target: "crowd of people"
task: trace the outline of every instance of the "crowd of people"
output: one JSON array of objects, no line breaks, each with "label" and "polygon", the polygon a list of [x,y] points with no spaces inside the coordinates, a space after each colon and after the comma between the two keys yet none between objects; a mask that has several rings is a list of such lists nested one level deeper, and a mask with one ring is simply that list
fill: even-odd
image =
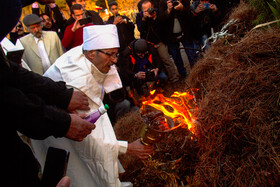
[{"label": "crowd of people", "polygon": [[[105,23],[96,11],[85,9],[86,0],[67,0],[72,15],[67,21],[53,0],[4,0],[5,11],[3,10],[0,17],[4,24],[1,30],[1,41],[9,32],[10,40],[13,44],[20,44],[24,49],[21,65],[8,58],[6,46],[1,45],[0,63],[1,105],[1,118],[8,123],[7,132],[12,140],[8,145],[6,159],[10,164],[5,169],[7,177],[5,181],[10,186],[40,186],[38,161],[43,167],[48,146],[70,150],[69,166],[67,172],[70,178],[72,186],[122,186],[118,174],[124,171],[117,158],[121,154],[128,154],[144,160],[153,153],[153,147],[141,144],[140,138],[131,143],[121,140],[117,140],[113,128],[113,123],[127,112],[139,109],[128,93],[133,91],[139,95],[144,95],[148,82],[155,82],[157,86],[161,87],[167,83],[175,84],[179,81],[185,79],[188,74],[181,53],[181,45],[187,55],[190,68],[194,66],[198,58],[198,51],[221,21],[226,10],[239,1],[224,1],[223,5],[213,1],[195,0],[191,4],[189,0],[141,0],[138,4],[139,12],[136,16],[136,23],[132,22],[127,16],[119,14],[117,2],[111,2],[108,7],[112,15]],[[92,124],[83,119],[85,115],[97,110],[104,103],[109,104],[108,114],[102,115],[96,123]],[[22,7],[32,4],[32,14],[27,15],[20,22]],[[23,142],[18,133],[30,138],[33,151]],[[38,3],[46,4],[44,12],[40,12]],[[140,38],[135,38],[135,23],[140,33]],[[28,33],[23,30],[24,23]],[[9,180],[13,176],[17,180]],[[206,43],[206,51],[209,43]]]}]

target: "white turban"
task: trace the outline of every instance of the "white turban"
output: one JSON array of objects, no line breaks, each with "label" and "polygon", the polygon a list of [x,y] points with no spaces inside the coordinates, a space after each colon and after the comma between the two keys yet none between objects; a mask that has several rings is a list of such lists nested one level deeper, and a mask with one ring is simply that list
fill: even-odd
[{"label": "white turban", "polygon": [[109,49],[112,48],[119,48],[120,46],[118,36],[117,27],[113,24],[109,24],[107,25],[98,25],[88,26],[83,28],[83,49],[86,50]]}]

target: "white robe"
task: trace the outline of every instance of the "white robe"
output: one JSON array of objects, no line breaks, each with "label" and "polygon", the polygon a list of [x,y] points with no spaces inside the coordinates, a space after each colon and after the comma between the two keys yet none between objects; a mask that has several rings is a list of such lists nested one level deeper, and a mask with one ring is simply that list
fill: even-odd
[{"label": "white robe", "polygon": [[[78,142],[65,138],[58,138],[50,137],[42,141],[36,140],[32,140],[32,144],[37,158],[42,166],[44,165],[47,148],[50,146],[66,149],[70,151],[70,154],[67,171],[66,175],[71,178],[71,186],[80,187],[90,187],[121,186],[119,178],[119,173],[124,172],[118,160],[118,155],[126,153],[127,147],[127,142],[117,140],[107,113],[105,113],[95,122],[96,127],[82,142]],[[108,74],[101,73],[82,53],[82,46],[77,47],[72,49],[60,57],[50,68],[45,74],[47,76],[54,79],[56,81],[61,80],[65,81],[67,85],[83,92],[88,96],[90,110],[88,113],[95,111],[102,106],[103,90],[103,87],[106,93],[121,87],[121,83],[115,67],[112,67]]]}]

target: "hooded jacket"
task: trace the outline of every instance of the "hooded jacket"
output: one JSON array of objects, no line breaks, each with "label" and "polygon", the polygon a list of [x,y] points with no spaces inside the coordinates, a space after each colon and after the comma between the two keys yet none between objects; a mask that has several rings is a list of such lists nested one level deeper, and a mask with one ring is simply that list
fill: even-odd
[{"label": "hooded jacket", "polygon": [[[136,51],[135,50],[134,45],[137,40],[134,40],[123,52],[118,62],[118,66],[120,67],[120,76],[122,77],[123,83],[124,85],[128,86],[132,86],[132,82],[131,81],[135,79],[135,73],[137,73],[136,68],[138,62],[137,59]],[[147,67],[151,67],[149,68],[152,69],[159,68],[159,72],[162,70],[163,66],[162,67],[162,62],[159,56],[157,51],[151,42],[147,42],[148,46],[147,50],[148,52],[149,53],[144,56],[148,59],[148,62]]]}]

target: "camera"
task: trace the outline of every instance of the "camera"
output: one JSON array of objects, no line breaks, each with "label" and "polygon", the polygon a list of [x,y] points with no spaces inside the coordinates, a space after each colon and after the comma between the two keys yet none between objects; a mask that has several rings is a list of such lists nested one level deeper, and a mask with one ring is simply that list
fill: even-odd
[{"label": "camera", "polygon": [[148,15],[153,15],[156,11],[156,9],[151,7],[152,8],[150,8],[146,11],[150,14]]},{"label": "camera", "polygon": [[179,4],[178,0],[171,0],[173,7],[178,6],[176,5],[180,5]]},{"label": "camera", "polygon": [[148,82],[156,81],[155,80],[155,76],[154,72],[153,72],[149,70],[145,73],[146,75],[145,81]]}]

